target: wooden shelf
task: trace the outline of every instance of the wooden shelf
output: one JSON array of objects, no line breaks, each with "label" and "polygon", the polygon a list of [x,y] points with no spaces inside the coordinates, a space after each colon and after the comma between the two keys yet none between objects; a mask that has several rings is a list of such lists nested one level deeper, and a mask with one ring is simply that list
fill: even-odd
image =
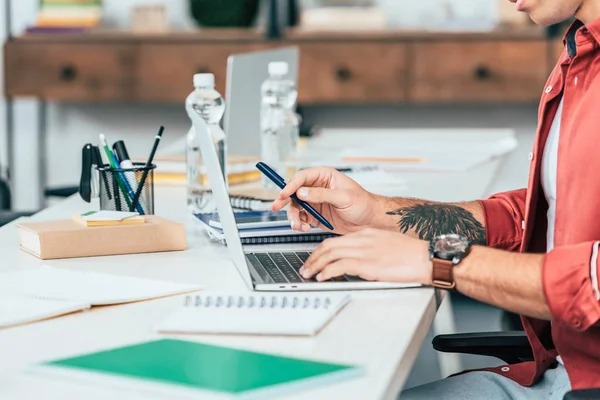
[{"label": "wooden shelf", "polygon": [[230,42],[242,43],[249,42],[259,42],[266,41],[264,33],[262,29],[225,29],[198,29],[175,31],[163,33],[138,33],[126,30],[113,30],[99,29],[77,34],[70,33],[58,34],[29,34],[16,37],[12,40],[17,43],[35,43],[39,42],[46,43],[62,43],[66,42],[73,43],[93,43],[106,42],[111,43],[115,42],[122,43],[170,42]]},{"label": "wooden shelf", "polygon": [[536,26],[515,28],[513,27],[501,27],[488,31],[425,31],[397,30],[389,29],[375,30],[331,31],[327,31],[297,28],[288,29],[285,33],[285,39],[292,41],[328,41],[332,40],[339,41],[404,41],[408,42],[421,41],[434,41],[457,40],[463,41],[480,40],[543,40],[546,38],[544,29]]},{"label": "wooden shelf", "polygon": [[299,99],[300,104],[495,102],[532,102],[538,100],[545,81],[561,48],[557,43],[546,39],[543,30],[536,28],[516,29],[500,28],[489,32],[415,32],[387,30],[362,32],[318,32],[293,29],[285,31],[285,38],[277,41],[267,40],[261,30],[233,29],[203,29],[156,34],[140,34],[124,31],[94,31],[86,34],[36,35],[19,36],[5,44],[5,94],[10,97],[31,96],[53,101],[121,101],[181,103],[191,89],[191,76],[198,72],[213,72],[216,77],[217,89],[224,94],[227,58],[231,54],[289,46],[298,46],[300,50]]}]

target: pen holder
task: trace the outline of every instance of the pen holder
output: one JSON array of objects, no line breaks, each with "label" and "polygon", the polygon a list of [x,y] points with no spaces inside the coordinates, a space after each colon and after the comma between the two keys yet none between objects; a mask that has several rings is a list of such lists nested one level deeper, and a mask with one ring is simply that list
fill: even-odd
[{"label": "pen holder", "polygon": [[[125,169],[122,168],[114,169],[107,165],[97,167],[100,179],[99,186],[100,209],[112,211],[136,211],[141,214],[150,215],[154,215],[154,171],[156,164],[146,167],[145,163],[134,163],[134,167]],[[140,185],[143,185],[139,197],[137,205],[133,204],[134,199]],[[145,174],[145,179],[142,183],[142,181]]]}]

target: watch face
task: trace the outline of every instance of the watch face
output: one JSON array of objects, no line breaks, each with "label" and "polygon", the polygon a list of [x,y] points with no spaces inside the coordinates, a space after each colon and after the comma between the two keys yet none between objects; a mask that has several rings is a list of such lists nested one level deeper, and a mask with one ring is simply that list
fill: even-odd
[{"label": "watch face", "polygon": [[442,258],[440,259],[450,260],[459,255],[463,254],[468,250],[469,244],[467,240],[463,237],[459,235],[453,234],[451,235],[444,235],[439,237],[435,243],[434,247],[434,251],[437,257]]}]

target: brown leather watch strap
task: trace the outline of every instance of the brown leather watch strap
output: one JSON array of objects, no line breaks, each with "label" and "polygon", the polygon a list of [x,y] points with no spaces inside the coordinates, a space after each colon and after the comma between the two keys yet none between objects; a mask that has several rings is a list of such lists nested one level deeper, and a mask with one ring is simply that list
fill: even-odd
[{"label": "brown leather watch strap", "polygon": [[454,266],[451,260],[446,260],[434,258],[432,260],[433,265],[432,272],[432,286],[444,289],[450,290],[454,288],[455,284],[453,274],[453,268]]}]

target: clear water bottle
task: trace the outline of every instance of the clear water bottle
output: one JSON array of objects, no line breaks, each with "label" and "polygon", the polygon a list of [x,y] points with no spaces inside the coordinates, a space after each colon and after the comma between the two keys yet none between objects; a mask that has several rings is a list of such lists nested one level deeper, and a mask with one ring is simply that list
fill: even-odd
[{"label": "clear water bottle", "polygon": [[[227,153],[225,134],[219,125],[225,110],[225,102],[221,95],[214,89],[214,74],[195,74],[193,80],[195,90],[186,98],[186,106],[190,105],[204,120],[207,124],[214,143],[225,181],[227,183],[226,157]],[[216,207],[205,169],[196,130],[192,127],[187,133],[186,142],[187,190],[187,199],[188,209],[193,213],[199,213],[216,212]]]},{"label": "clear water bottle", "polygon": [[[290,179],[287,175],[288,167],[292,167],[298,150],[299,128],[299,118],[293,110],[297,99],[297,90],[293,81],[286,78],[289,68],[287,62],[270,62],[269,67],[269,77],[263,84],[261,90],[262,95],[261,112],[261,159],[275,170],[280,175],[286,179]],[[271,181],[263,177],[263,188],[272,190],[277,188]]]}]

